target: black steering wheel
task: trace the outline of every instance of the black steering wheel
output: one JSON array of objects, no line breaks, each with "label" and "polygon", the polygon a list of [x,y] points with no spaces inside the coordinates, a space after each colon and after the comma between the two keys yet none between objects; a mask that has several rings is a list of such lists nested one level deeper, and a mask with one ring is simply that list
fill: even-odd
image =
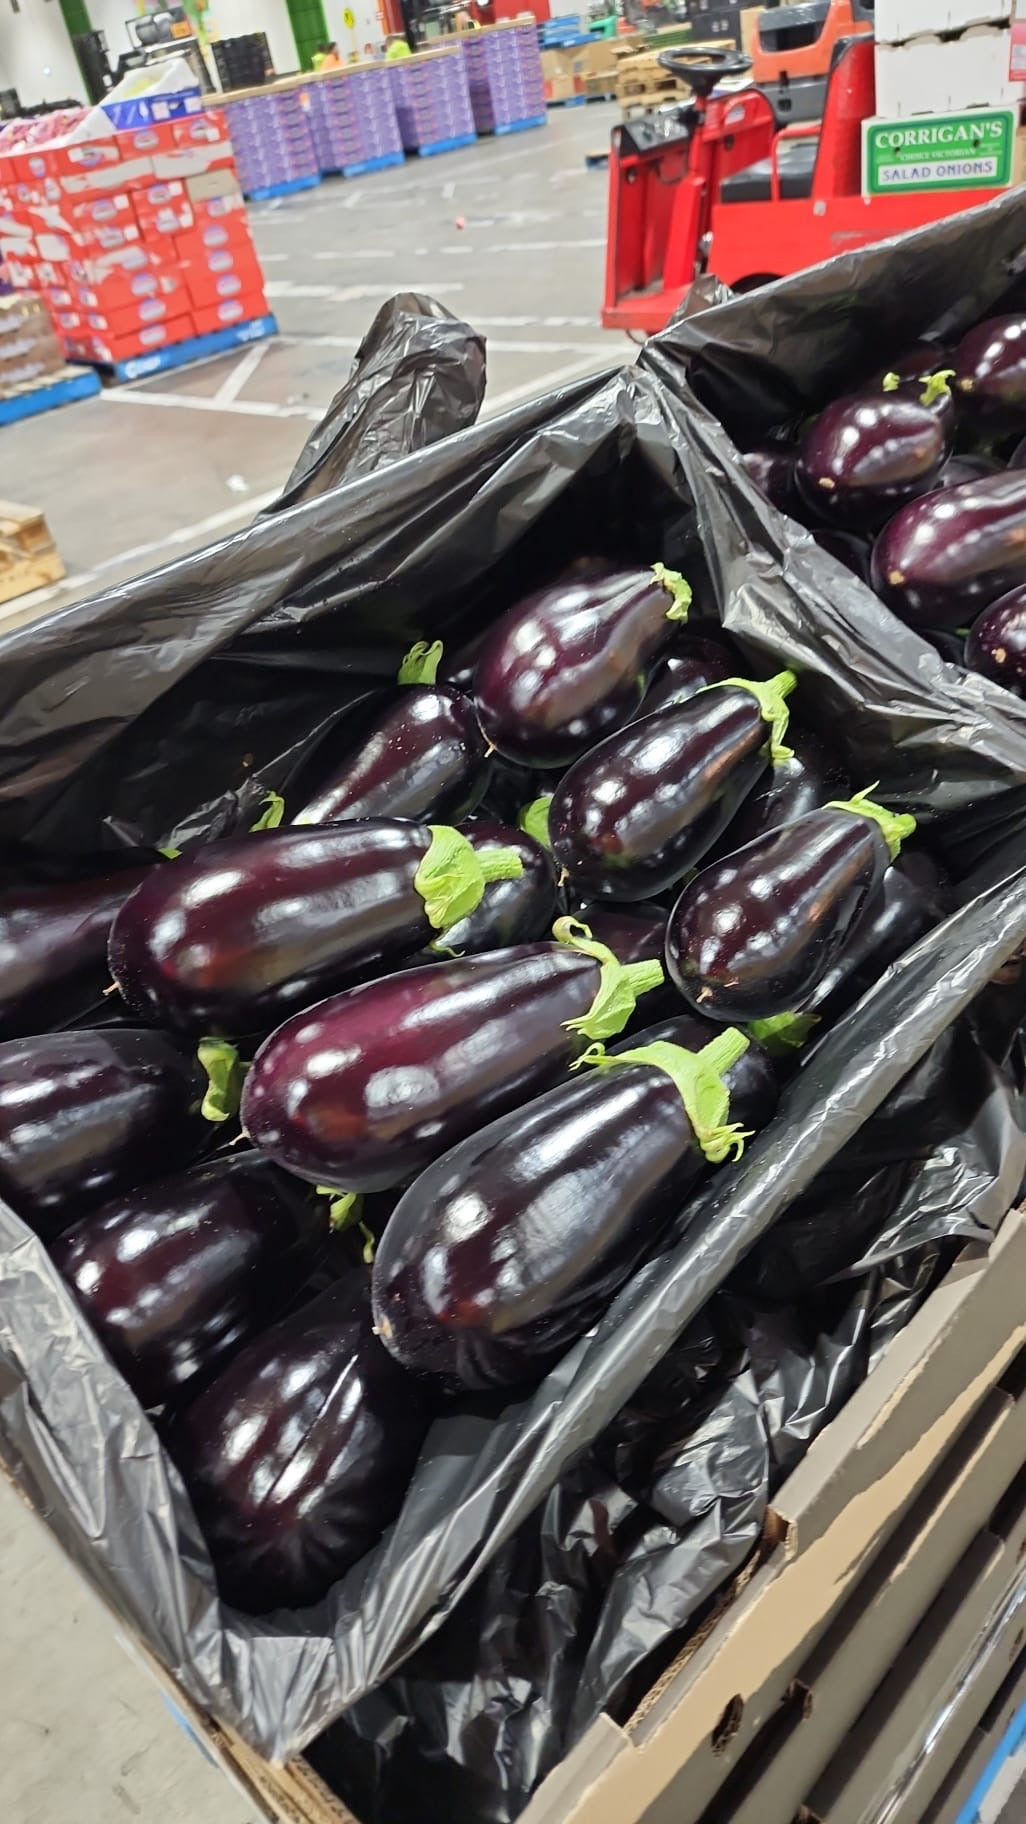
[{"label": "black steering wheel", "polygon": [[706,100],[720,80],[746,74],[752,67],[752,59],[736,51],[697,50],[690,54],[684,46],[678,49],[668,49],[658,54],[658,64],[689,86],[700,99]]}]

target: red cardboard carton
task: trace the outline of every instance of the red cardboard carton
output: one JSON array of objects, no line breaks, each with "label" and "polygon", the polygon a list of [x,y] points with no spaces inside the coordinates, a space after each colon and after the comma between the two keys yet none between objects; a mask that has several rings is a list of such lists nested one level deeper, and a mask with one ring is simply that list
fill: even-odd
[{"label": "red cardboard carton", "polygon": [[253,289],[237,296],[223,299],[216,303],[209,304],[194,310],[193,318],[197,335],[201,335],[264,316],[268,313],[268,305],[262,289]]}]

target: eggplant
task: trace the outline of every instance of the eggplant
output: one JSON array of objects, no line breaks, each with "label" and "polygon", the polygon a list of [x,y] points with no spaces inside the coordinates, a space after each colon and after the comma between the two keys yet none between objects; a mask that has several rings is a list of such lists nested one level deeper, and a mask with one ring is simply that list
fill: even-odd
[{"label": "eggplant", "polygon": [[338,766],[291,820],[296,825],[321,825],[387,816],[425,822],[458,822],[469,815],[484,798],[491,774],[488,752],[470,697],[434,683],[443,647],[440,641],[429,647],[422,642],[411,649],[399,670],[398,683],[409,687],[379,716],[354,753]]},{"label": "eggplant", "polygon": [[108,935],[116,912],[150,870],[133,869],[98,879],[12,888],[0,895],[0,1038],[22,1036],[66,1021],[76,1006],[82,1011],[100,998],[108,983],[107,956]]},{"label": "eggplant", "polygon": [[429,955],[474,955],[535,941],[547,934],[559,910],[554,862],[546,846],[525,831],[485,819],[465,825],[461,832],[481,859],[496,855],[516,857],[521,865],[520,875],[488,883],[478,906],[436,938],[428,948]]},{"label": "eggplant", "polygon": [[210,1385],[174,1417],[166,1435],[167,1448],[184,1481],[213,1562],[221,1598],[253,1614],[314,1603],[375,1544],[399,1511],[432,1415],[425,1393],[394,1362],[372,1332],[366,1274],[347,1276],[248,1344]]},{"label": "eggplant", "polygon": [[950,444],[943,420],[929,407],[897,394],[857,397],[844,398],[827,407],[804,436],[795,476],[803,498],[822,522],[858,531],[878,529],[899,507],[931,487],[947,456]]},{"label": "eggplant", "polygon": [[664,950],[666,918],[662,912],[648,910],[637,904],[620,906],[605,902],[588,902],[581,909],[578,915],[597,941],[607,946],[620,962],[655,961],[662,963]]},{"label": "eggplant", "polygon": [[906,838],[915,831],[915,819],[885,810],[860,793],[846,804],[829,805],[781,827],[702,871],[683,891],[668,920],[666,959],[670,976],[693,1010],[719,1022],[745,1024],[804,1010],[817,987],[838,960]]},{"label": "eggplant", "polygon": [[961,411],[980,427],[989,431],[1017,431],[1026,427],[1026,316],[1015,314],[991,318],[978,325],[965,336],[952,357],[955,372],[954,387]]},{"label": "eggplant", "polygon": [[771,755],[783,755],[782,739],[787,725],[786,697],[797,682],[793,673],[785,672],[764,684],[738,680],[709,689],[679,707],[662,709],[610,736],[568,771],[554,792],[549,818],[554,857],[575,892],[629,901],[639,900],[672,886],[708,852],[766,771]]},{"label": "eggplant", "polygon": [[957,420],[957,407],[951,384],[955,377],[955,371],[950,358],[924,348],[917,355],[914,351],[897,362],[864,391],[863,396],[878,399],[880,394],[913,403],[932,412],[939,420],[949,441],[954,436]]},{"label": "eggplant", "polygon": [[250,1337],[278,1316],[309,1278],[328,1242],[328,1217],[323,1202],[254,1151],[234,1151],[109,1202],[58,1237],[51,1255],[109,1354],[144,1406],[158,1406],[179,1397],[200,1375],[209,1375]]},{"label": "eggplant", "polygon": [[246,1132],[261,1150],[301,1178],[347,1191],[383,1190],[406,1180],[460,1139],[555,1082],[590,1041],[616,1035],[634,1010],[637,995],[663,983],[663,969],[657,961],[624,966],[569,919],[556,926],[568,942],[525,946],[379,979],[321,1003],[283,1025],[261,1046],[245,1083],[242,1116]]},{"label": "eggplant", "polygon": [[519,856],[500,850],[477,851],[456,829],[382,819],[307,830],[276,830],[212,844],[153,873],[128,900],[114,920],[109,947],[110,970],[127,1005],[137,1015],[184,1029],[241,1034],[264,1030],[355,976],[364,964],[410,955],[479,907],[487,881],[519,877],[523,869]]},{"label": "eggplant", "polygon": [[771,764],[751,793],[745,798],[727,830],[709,856],[712,861],[734,852],[751,842],[827,803],[847,796],[851,787],[840,760],[813,734],[790,727],[788,733],[789,751]]},{"label": "eggplant", "polygon": [[805,506],[799,493],[796,481],[798,448],[787,445],[770,445],[755,448],[743,454],[742,463],[752,482],[771,504],[786,515],[802,519],[805,513]]},{"label": "eggplant", "polygon": [[829,1027],[861,998],[889,967],[944,916],[945,880],[935,862],[923,850],[900,854],[869,902],[850,939],[807,1003],[807,1011],[815,1015],[817,1022]]},{"label": "eggplant", "polygon": [[536,768],[565,767],[602,737],[637,714],[646,692],[651,668],[669,642],[677,622],[686,619],[691,592],[685,580],[659,563],[651,570],[619,572],[605,578],[565,581],[529,597],[502,616],[482,648],[475,672],[475,699],[480,723],[490,744],[505,758]]},{"label": "eggplant", "polygon": [[[723,1075],[729,1093],[731,1115],[742,1129],[760,1132],[775,1115],[780,1096],[782,1073],[779,1060],[748,1032],[748,1047]],[[691,1011],[682,1010],[678,999],[676,1010],[668,1016],[607,1048],[611,1057],[623,1056],[627,1052],[664,1044],[682,1048],[689,1052],[699,1053],[724,1031],[723,1027]]]},{"label": "eggplant", "polygon": [[971,626],[965,650],[965,662],[969,668],[1002,684],[1015,693],[1026,696],[1026,584],[995,600]]},{"label": "eggplant", "polygon": [[886,525],[873,550],[873,588],[901,619],[917,629],[953,630],[965,625],[996,599],[1026,584],[1026,471],[1016,470],[972,481],[935,493],[904,508]]},{"label": "eggplant", "polygon": [[690,699],[709,686],[727,680],[738,673],[738,661],[726,646],[712,640],[693,635],[680,640],[654,677],[641,708],[642,716],[647,715],[660,708],[678,705]]},{"label": "eggplant", "polygon": [[50,1240],[92,1207],[175,1168],[198,1154],[212,1132],[201,1112],[204,1095],[203,1072],[187,1048],[165,1034],[144,1030],[110,1028],[34,1036],[0,1043],[0,1194],[39,1235]]},{"label": "eggplant", "polygon": [[376,1331],[398,1362],[413,1372],[440,1378],[446,1386],[486,1390],[532,1382],[596,1321],[631,1273],[657,1246],[710,1159],[721,1161],[742,1149],[746,1129],[732,1093],[731,1074],[749,1042],[728,1028],[698,1055],[667,1043],[592,1059],[598,1066],[466,1139],[421,1175],[400,1200],[385,1230],[371,1271]]},{"label": "eggplant", "polygon": [[938,475],[937,487],[942,489],[955,487],[1003,472],[1002,465],[991,458],[982,455],[956,454],[949,458]]}]

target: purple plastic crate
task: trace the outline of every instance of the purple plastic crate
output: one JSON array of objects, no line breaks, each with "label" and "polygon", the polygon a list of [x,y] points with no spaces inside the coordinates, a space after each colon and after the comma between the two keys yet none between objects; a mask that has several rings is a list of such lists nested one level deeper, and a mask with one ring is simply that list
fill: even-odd
[{"label": "purple plastic crate", "polygon": [[491,132],[522,120],[540,118],[544,113],[544,85],[536,24],[532,20],[523,24],[485,29],[480,32],[463,35],[460,41],[464,65],[469,77],[469,91],[477,131]]},{"label": "purple plastic crate", "polygon": [[459,46],[444,55],[430,54],[421,59],[399,60],[388,67],[402,140],[405,149],[416,151],[433,144],[473,136],[476,130],[466,66]]},{"label": "purple plastic crate", "polygon": [[360,71],[311,84],[307,92],[310,104],[310,119],[320,170],[328,171],[400,154],[403,148],[389,72],[383,67],[379,70]]}]

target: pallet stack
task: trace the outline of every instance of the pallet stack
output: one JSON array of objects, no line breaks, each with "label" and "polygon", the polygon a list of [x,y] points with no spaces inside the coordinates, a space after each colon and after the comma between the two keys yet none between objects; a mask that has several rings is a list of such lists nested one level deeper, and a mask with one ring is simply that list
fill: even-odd
[{"label": "pallet stack", "polygon": [[315,186],[321,181],[321,169],[311,129],[310,114],[304,103],[304,90],[284,84],[231,92],[221,99],[241,187],[246,196],[257,199],[276,196]]},{"label": "pallet stack", "polygon": [[404,153],[389,73],[385,66],[368,64],[330,71],[309,80],[304,90],[315,154],[321,174],[340,173],[351,177],[404,162]]},{"label": "pallet stack", "polygon": [[880,0],[875,15],[876,111],[879,118],[900,119],[922,115],[943,115],[975,109],[1019,107],[1024,98],[1023,72],[1012,76],[1014,0]]},{"label": "pallet stack", "polygon": [[461,42],[476,130],[480,134],[502,134],[545,123],[545,93],[537,30],[533,19],[518,19],[462,35]]},{"label": "pallet stack", "polygon": [[426,156],[472,144],[477,137],[466,66],[460,44],[454,41],[449,46],[415,54],[387,65],[404,149],[420,156]]},{"label": "pallet stack", "polygon": [[213,351],[204,338],[229,337],[217,347],[274,332],[223,113],[210,111],[156,125],[87,139],[45,140],[7,132],[0,136],[0,252],[9,284],[45,297],[66,359],[109,367],[122,379]]}]

